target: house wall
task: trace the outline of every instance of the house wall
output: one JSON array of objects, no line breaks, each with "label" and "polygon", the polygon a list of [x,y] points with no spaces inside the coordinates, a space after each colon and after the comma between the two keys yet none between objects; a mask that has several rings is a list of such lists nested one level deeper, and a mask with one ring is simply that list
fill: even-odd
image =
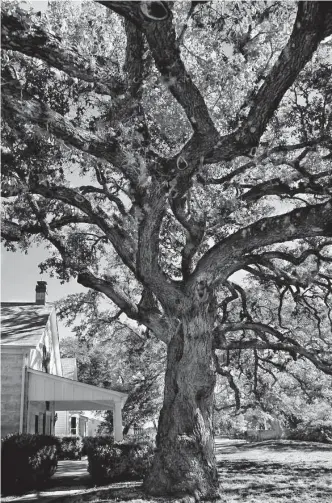
[{"label": "house wall", "polygon": [[87,426],[87,435],[90,436],[96,436],[98,433],[98,429],[101,423],[101,421],[93,418],[89,418]]},{"label": "house wall", "polygon": [[[43,350],[44,346],[50,357],[48,371],[52,374],[57,374],[59,364],[56,360],[56,348],[54,348],[52,330],[54,331],[54,319],[50,316],[44,331],[36,347],[37,348],[21,347],[8,347],[2,346],[1,351],[1,434],[5,435],[9,433],[22,432],[35,433],[35,415],[45,413],[47,417],[47,433],[51,433],[54,429],[54,404],[49,403],[49,411],[46,411],[46,402],[31,403],[27,403],[28,383],[24,383],[25,375],[23,368],[26,364],[35,369],[41,371],[46,371],[43,367]],[[42,426],[40,428],[42,434]],[[42,425],[42,419],[40,421]]]},{"label": "house wall", "polygon": [[46,434],[54,434],[54,426],[55,402],[49,402],[49,408],[47,411],[46,402],[30,402],[28,406],[28,410],[27,433],[35,434],[35,418],[36,414],[39,418],[38,425],[38,433],[43,433],[43,420],[42,415],[45,414],[47,418],[46,423]]},{"label": "house wall", "polygon": [[1,353],[1,434],[3,435],[20,431],[20,426],[22,397],[23,384],[22,380],[23,372],[23,367],[25,363],[25,358],[27,351],[23,349],[9,349],[3,347]]},{"label": "house wall", "polygon": [[77,435],[84,437],[85,436],[89,435],[93,436],[95,433],[95,431],[89,429],[90,419],[76,412],[66,411],[57,411],[58,419],[55,425],[55,436],[71,436],[70,421],[70,417],[77,417]]},{"label": "house wall", "polygon": [[62,374],[58,371],[56,359],[56,349],[53,343],[52,329],[55,330],[53,316],[53,312],[48,320],[47,324],[43,333],[35,349],[31,350],[30,355],[30,361],[29,365],[32,369],[40,371],[45,371],[43,366],[44,346],[50,358],[49,365],[48,373],[55,375],[60,375]]},{"label": "house wall", "polygon": [[69,418],[68,411],[57,411],[57,414],[58,418],[55,424],[55,435],[58,436],[66,436],[70,434],[69,431]]},{"label": "house wall", "polygon": [[60,353],[59,340],[59,335],[57,318],[55,309],[52,310],[49,320],[52,337],[53,343],[52,343],[51,366],[51,373],[61,376],[63,375],[62,370]]},{"label": "house wall", "polygon": [[88,428],[87,429],[88,418],[84,417],[85,416],[80,416],[79,419],[79,435],[83,437],[86,436],[87,436]]}]

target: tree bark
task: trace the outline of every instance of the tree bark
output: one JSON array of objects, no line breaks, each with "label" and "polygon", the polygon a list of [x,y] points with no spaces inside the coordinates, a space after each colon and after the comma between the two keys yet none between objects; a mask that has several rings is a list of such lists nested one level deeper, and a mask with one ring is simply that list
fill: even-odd
[{"label": "tree bark", "polygon": [[145,490],[152,495],[161,495],[170,494],[180,496],[187,495],[194,496],[196,500],[203,499],[214,499],[218,497],[218,478],[215,460],[212,418],[213,414],[213,398],[215,382],[215,374],[212,355],[212,345],[213,315],[207,303],[194,307],[195,311],[183,317],[179,327],[169,343],[165,387],[164,402],[159,421],[157,439],[157,449],[152,469],[144,481]]}]

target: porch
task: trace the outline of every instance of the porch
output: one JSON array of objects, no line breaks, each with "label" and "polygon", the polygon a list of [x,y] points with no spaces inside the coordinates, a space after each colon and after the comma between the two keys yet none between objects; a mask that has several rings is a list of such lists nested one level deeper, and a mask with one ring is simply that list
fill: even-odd
[{"label": "porch", "polygon": [[122,429],[122,410],[127,398],[127,394],[90,385],[74,380],[27,368],[27,399],[26,432],[35,432],[35,428],[43,422],[45,432],[50,433],[54,433],[54,420],[56,412],[65,411],[78,411],[109,410],[113,410],[114,437],[115,441],[121,441],[123,438]]}]

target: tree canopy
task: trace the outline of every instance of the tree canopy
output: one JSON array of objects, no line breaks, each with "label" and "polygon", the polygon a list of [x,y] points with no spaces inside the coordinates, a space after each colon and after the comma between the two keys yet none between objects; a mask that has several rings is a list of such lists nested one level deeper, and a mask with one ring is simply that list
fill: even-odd
[{"label": "tree canopy", "polygon": [[4,2],[2,13],[3,198],[2,236],[8,250],[27,250],[32,243],[47,243],[50,257],[40,266],[65,281],[74,276],[82,285],[106,296],[114,305],[110,316],[130,320],[167,345],[167,364],[164,403],[160,417],[155,462],[144,486],[152,493],[189,493],[197,497],[215,497],[218,485],[212,443],[213,390],[218,373],[233,390],[235,408],[241,406],[237,376],[244,368],[253,369],[249,377],[257,394],[259,375],[273,372],[276,367],[303,360],[328,376],[332,375],[331,328],[332,199],[331,66],[332,2],[93,2],[85,0],[79,3],[51,1],[45,14],[24,11],[18,2]]},{"label": "tree canopy", "polygon": [[[75,357],[77,361],[78,373],[78,380],[85,383],[127,393],[128,397],[122,412],[124,430],[124,434],[128,433],[129,429],[135,425],[141,427],[148,423],[156,423],[158,414],[162,404],[163,376],[165,368],[165,347],[163,343],[153,338],[137,327],[130,327],[120,319],[112,319],[109,313],[108,305],[100,301],[101,293],[90,291],[86,294],[71,295],[57,303],[57,312],[59,319],[65,319],[68,326],[71,326],[74,336],[61,340],[61,355],[65,357]],[[112,434],[113,428],[113,415],[111,410],[103,415],[105,428]]]}]

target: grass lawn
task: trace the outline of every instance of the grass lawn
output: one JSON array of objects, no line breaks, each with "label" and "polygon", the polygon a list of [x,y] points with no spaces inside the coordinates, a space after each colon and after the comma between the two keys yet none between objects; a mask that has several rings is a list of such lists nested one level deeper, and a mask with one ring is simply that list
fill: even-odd
[{"label": "grass lawn", "polygon": [[332,503],[332,445],[305,442],[285,441],[269,441],[261,443],[249,443],[220,440],[216,442],[216,450],[221,490],[226,503],[241,502],[258,503]]},{"label": "grass lawn", "polygon": [[[216,452],[222,498],[223,503],[245,502],[250,503],[332,503],[332,445],[316,443],[288,441],[284,440],[255,443],[248,443],[240,441],[216,439]],[[124,501],[130,501],[134,503],[159,503],[169,501],[165,499],[144,499],[141,494],[137,493],[136,498],[133,492],[127,500],[124,490],[113,496],[120,503]],[[101,502],[112,501],[106,496],[89,501]],[[137,486],[136,491],[140,491]]]},{"label": "grass lawn", "polygon": [[[216,439],[216,454],[220,481],[221,503],[332,503],[332,445],[316,443],[289,441],[285,440],[256,443],[247,443],[243,441]],[[71,503],[90,502],[99,503],[103,502],[162,503],[180,501],[163,498],[146,498],[142,491],[140,482],[125,482],[106,486],[81,489],[68,487],[62,492],[45,491],[35,495],[31,494],[21,498],[10,497],[3,500],[9,502],[31,503],[37,501],[44,503]]]}]

